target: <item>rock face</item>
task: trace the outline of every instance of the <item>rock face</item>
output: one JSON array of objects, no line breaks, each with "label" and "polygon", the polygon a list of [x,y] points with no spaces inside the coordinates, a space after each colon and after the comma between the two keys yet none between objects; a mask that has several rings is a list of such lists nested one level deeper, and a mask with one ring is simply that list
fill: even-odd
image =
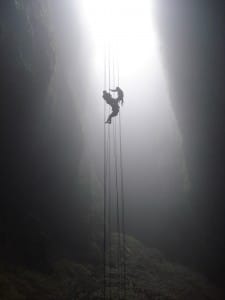
[{"label": "rock face", "polygon": [[225,144],[224,135],[225,87],[224,83],[225,75],[225,64],[224,53],[225,49],[224,36],[224,15],[225,7],[223,1],[215,3],[208,1],[183,1],[173,0],[168,3],[164,1],[158,1],[155,7],[157,24],[160,36],[161,50],[168,76],[174,110],[182,133],[185,153],[191,184],[191,198],[193,209],[196,214],[192,231],[189,235],[196,246],[193,256],[198,253],[195,263],[206,269],[209,273],[220,276],[223,271],[219,271],[221,265],[225,265],[224,255],[225,251],[224,243],[225,187],[224,183],[225,175]]},{"label": "rock face", "polygon": [[[30,251],[34,250],[41,238],[39,222],[36,213],[36,199],[41,197],[40,185],[45,166],[37,165],[43,152],[41,150],[43,140],[40,139],[40,133],[43,129],[43,105],[54,66],[54,55],[51,47],[45,20],[46,15],[39,2],[17,1],[11,0],[0,4],[0,38],[1,56],[0,65],[1,69],[0,82],[0,122],[1,148],[0,152],[1,200],[0,208],[1,244],[0,250],[2,255],[11,256],[11,251],[17,250],[15,257],[31,258]],[[35,233],[39,233],[35,242]],[[39,254],[42,258],[42,250]],[[32,239],[32,230],[34,234]]]},{"label": "rock face", "polygon": [[[50,31],[50,17],[47,8],[47,1],[40,1],[11,0],[0,4],[0,43],[1,53],[0,66],[1,70],[0,79],[0,137],[1,141],[0,158],[0,170],[1,184],[0,199],[0,250],[1,256],[10,261],[20,262],[38,268],[45,268],[49,259],[62,251],[70,251],[69,255],[73,257],[75,250],[82,256],[86,249],[89,238],[89,231],[87,223],[90,191],[87,180],[82,182],[79,179],[79,167],[82,149],[82,132],[77,111],[75,107],[80,100],[78,96],[74,99],[71,93],[65,76],[56,56],[53,39],[54,35]],[[77,92],[79,96],[80,91],[78,86]]]},{"label": "rock face", "polygon": [[[220,300],[224,299],[220,291],[209,284],[205,278],[181,266],[167,261],[159,251],[155,249],[148,249],[138,241],[131,237],[127,237],[126,251],[127,253],[127,299],[136,300],[190,300]],[[103,289],[102,265],[96,266],[84,265],[63,259],[53,264],[50,272],[46,273],[41,273],[33,272],[24,268],[8,269],[1,268],[0,273],[0,298],[7,300],[32,299],[37,300],[41,299],[45,300],[88,299],[103,299],[102,295]],[[117,270],[113,264],[114,275],[111,280],[112,300],[117,299],[119,295]],[[117,246],[116,242],[117,236],[114,234],[114,245],[112,251]]]}]

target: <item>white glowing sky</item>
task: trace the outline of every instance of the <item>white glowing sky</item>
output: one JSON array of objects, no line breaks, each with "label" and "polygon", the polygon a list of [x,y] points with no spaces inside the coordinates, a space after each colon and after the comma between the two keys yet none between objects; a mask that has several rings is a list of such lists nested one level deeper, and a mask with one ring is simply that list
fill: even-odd
[{"label": "white glowing sky", "polygon": [[149,0],[81,0],[81,9],[95,49],[95,65],[97,69],[101,69],[106,45],[110,45],[111,51],[119,62],[122,76],[129,76],[137,72],[142,68],[145,68],[150,62],[151,55],[157,53],[157,37],[152,22],[151,8]]}]

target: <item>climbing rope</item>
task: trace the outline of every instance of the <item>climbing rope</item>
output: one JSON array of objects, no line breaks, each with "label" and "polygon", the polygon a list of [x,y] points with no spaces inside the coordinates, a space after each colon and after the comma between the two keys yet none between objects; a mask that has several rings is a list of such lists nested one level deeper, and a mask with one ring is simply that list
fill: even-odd
[{"label": "climbing rope", "polygon": [[[107,191],[106,193],[107,184],[106,177],[107,173],[106,172],[107,168],[106,163],[106,128],[104,123],[106,118],[106,104],[104,101],[104,118],[103,122],[104,126],[104,210],[104,243],[103,247],[104,255],[104,286],[103,295],[105,300],[106,298],[106,258],[106,218],[106,208],[107,210],[106,203],[106,199]],[[105,52],[104,63],[104,91],[106,88],[106,54]]]},{"label": "climbing rope", "polygon": [[[116,263],[116,273],[118,278],[117,295],[118,299],[125,300],[126,298],[126,247],[125,224],[125,213],[124,190],[123,168],[122,149],[121,115],[119,113],[119,125],[116,118],[113,119],[112,125],[107,128],[105,123],[104,125],[104,247],[104,292],[103,290],[104,299],[112,300],[112,276],[113,254],[114,254]],[[117,82],[117,86],[119,86],[119,65],[117,60],[117,69],[115,65],[115,56],[112,56],[110,45],[109,47],[105,47],[104,62],[104,90],[107,90],[107,84],[110,93],[112,83],[114,90]],[[112,244],[112,235],[114,225],[117,233],[115,236],[115,245]],[[104,101],[104,122],[105,122],[107,110],[106,104]],[[113,245],[115,249],[114,253],[112,251]],[[111,171],[113,167],[114,172]]]},{"label": "climbing rope", "polygon": [[[127,273],[126,266],[126,240],[125,221],[125,203],[124,188],[124,184],[123,165],[123,157],[122,152],[123,154],[122,147],[122,130],[121,121],[122,117],[121,114],[121,110],[119,113],[119,144],[120,164],[120,177],[121,183],[120,181],[121,187],[121,203],[122,207],[121,224],[122,244],[123,249],[122,250],[122,265],[123,281],[123,285],[124,299],[126,299],[126,271]],[[119,59],[117,56],[117,85],[119,88],[120,84],[120,72],[119,63]]]}]

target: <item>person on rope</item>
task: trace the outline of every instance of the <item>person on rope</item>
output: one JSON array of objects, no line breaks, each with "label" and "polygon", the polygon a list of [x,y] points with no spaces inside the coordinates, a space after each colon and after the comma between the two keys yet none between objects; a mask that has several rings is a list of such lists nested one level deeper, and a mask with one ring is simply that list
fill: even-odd
[{"label": "person on rope", "polygon": [[115,89],[110,89],[110,91],[115,92],[117,92],[117,100],[118,102],[121,101],[122,106],[124,102],[124,93],[120,87],[116,87]]},{"label": "person on rope", "polygon": [[113,91],[114,93],[114,91],[118,93],[117,98],[113,98],[111,94],[108,92],[104,90],[103,93],[103,98],[106,102],[108,104],[112,107],[112,112],[109,116],[106,122],[105,123],[111,124],[111,119],[116,116],[118,115],[120,108],[119,103],[120,101],[123,105],[124,99],[123,101],[124,94],[122,90],[118,87],[114,90],[110,90]]}]

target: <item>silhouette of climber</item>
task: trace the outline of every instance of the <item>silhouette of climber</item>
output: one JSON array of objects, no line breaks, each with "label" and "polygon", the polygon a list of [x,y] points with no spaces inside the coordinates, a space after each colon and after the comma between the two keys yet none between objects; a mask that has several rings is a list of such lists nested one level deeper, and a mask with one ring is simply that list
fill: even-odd
[{"label": "silhouette of climber", "polygon": [[124,102],[124,94],[121,88],[120,87],[116,87],[116,89],[110,89],[110,91],[115,92],[117,92],[117,100],[118,102],[121,101],[122,106]]},{"label": "silhouette of climber", "polygon": [[117,92],[118,95],[117,98],[113,98],[111,94],[108,92],[104,90],[103,93],[103,98],[106,102],[108,104],[112,107],[112,112],[109,116],[106,122],[105,123],[111,124],[111,120],[113,116],[114,117],[118,115],[120,107],[119,104],[120,100],[123,105],[124,99],[123,101],[124,94],[122,90],[118,87],[114,90],[112,90],[110,91]]}]

